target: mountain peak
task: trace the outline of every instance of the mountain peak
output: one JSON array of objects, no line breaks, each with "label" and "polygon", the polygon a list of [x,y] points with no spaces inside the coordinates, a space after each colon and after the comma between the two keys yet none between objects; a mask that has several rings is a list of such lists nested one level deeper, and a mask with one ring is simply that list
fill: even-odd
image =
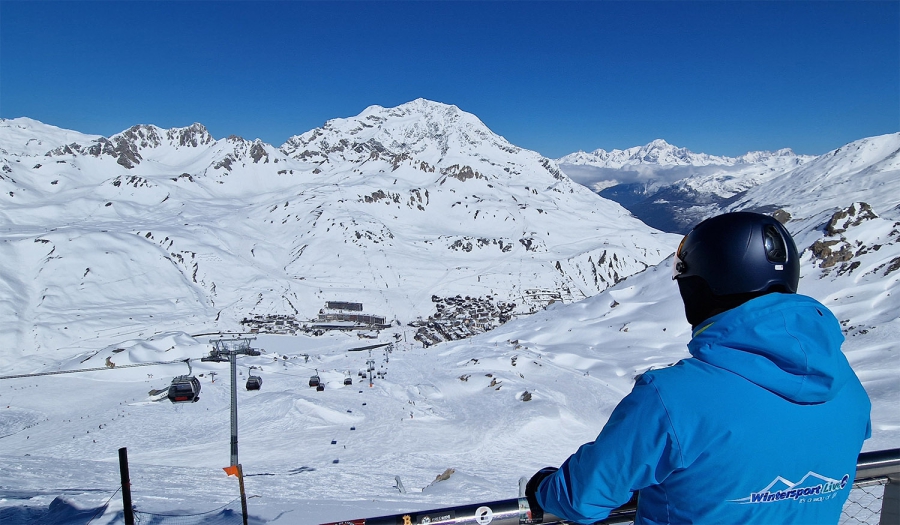
[{"label": "mountain peak", "polygon": [[456,106],[420,98],[392,108],[386,108],[377,105],[369,106],[357,116],[329,120],[321,127],[290,138],[281,148],[285,154],[306,160],[317,158],[316,162],[329,162],[328,158],[333,157],[337,160],[358,159],[383,152],[393,156],[411,155],[434,166],[452,152],[469,156],[481,156],[478,151],[489,149],[493,151],[500,150],[508,154],[522,151],[494,133],[474,115],[461,110]]},{"label": "mountain peak", "polygon": [[598,149],[588,153],[581,151],[563,157],[557,160],[560,164],[583,165],[605,168],[621,168],[625,166],[649,165],[674,166],[720,164],[734,164],[733,160],[725,157],[717,157],[704,154],[696,154],[687,149],[675,146],[663,139],[658,138],[642,146],[637,146],[623,150],[615,149],[609,151]]},{"label": "mountain peak", "polygon": [[646,145],[645,148],[650,149],[663,149],[676,148],[663,139],[659,138],[660,139],[655,139]]},{"label": "mountain peak", "polygon": [[180,146],[196,147],[214,142],[213,138],[209,133],[206,127],[199,123],[195,123],[190,126],[182,128],[172,128],[166,131],[167,139],[173,144]]},{"label": "mountain peak", "polygon": [[133,145],[139,149],[159,147],[165,143],[175,147],[197,147],[215,142],[204,125],[196,122],[186,127],[177,127],[166,130],[154,125],[142,124],[133,126],[127,130],[115,135],[109,138],[115,142],[121,139]]},{"label": "mountain peak", "polygon": [[122,140],[139,148],[158,147],[162,142],[162,129],[154,125],[138,124],[124,131],[114,135],[110,139],[114,142],[118,142]]},{"label": "mountain peak", "polygon": [[457,106],[440,102],[430,100],[423,98],[418,98],[391,108],[386,108],[377,105],[369,106],[363,114],[370,109],[385,111],[396,114],[408,114],[412,113],[431,114],[439,113],[450,114],[460,113],[461,111]]}]

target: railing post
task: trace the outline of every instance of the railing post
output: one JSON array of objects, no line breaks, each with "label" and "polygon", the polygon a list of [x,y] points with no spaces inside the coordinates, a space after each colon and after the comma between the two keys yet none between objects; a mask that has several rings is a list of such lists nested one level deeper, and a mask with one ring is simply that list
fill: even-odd
[{"label": "railing post", "polygon": [[131,495],[130,484],[130,480],[127,455],[127,448],[123,447],[118,450],[119,458],[122,492],[124,515],[124,521],[125,525],[134,525],[134,518]]},{"label": "railing post", "polygon": [[248,514],[246,494],[245,492],[243,475],[242,466],[239,464],[237,464],[237,469],[239,481],[239,486],[241,499],[242,511],[243,525],[248,525]]},{"label": "railing post", "polygon": [[889,476],[889,480],[884,489],[883,499],[879,525],[896,525],[900,524],[900,476]]},{"label": "railing post", "polygon": [[856,477],[856,481],[888,478],[885,485],[881,502],[880,525],[900,525],[900,449],[891,449],[861,453],[858,458]]}]

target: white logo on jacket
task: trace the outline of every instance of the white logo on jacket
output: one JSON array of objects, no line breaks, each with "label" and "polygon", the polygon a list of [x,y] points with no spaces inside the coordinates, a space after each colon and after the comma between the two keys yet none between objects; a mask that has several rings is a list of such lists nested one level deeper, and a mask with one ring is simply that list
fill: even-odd
[{"label": "white logo on jacket", "polygon": [[816,502],[831,499],[836,496],[838,492],[846,487],[850,479],[849,474],[845,474],[840,480],[834,479],[809,471],[799,482],[792,482],[778,475],[768,486],[757,492],[752,492],[749,496],[729,501],[744,504],[751,504],[770,503],[782,501]]}]

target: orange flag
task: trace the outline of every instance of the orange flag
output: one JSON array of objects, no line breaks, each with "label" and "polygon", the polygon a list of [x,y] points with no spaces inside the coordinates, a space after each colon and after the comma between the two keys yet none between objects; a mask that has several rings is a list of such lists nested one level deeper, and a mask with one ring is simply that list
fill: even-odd
[{"label": "orange flag", "polygon": [[238,466],[234,465],[233,466],[225,467],[223,469],[228,476],[238,476]]}]

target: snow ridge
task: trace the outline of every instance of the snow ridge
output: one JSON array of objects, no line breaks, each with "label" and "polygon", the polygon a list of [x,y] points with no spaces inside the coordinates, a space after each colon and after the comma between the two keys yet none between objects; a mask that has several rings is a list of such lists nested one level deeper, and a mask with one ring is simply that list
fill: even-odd
[{"label": "snow ridge", "polygon": [[718,156],[692,152],[686,148],[674,146],[661,139],[656,139],[643,146],[637,146],[623,150],[615,149],[609,152],[603,149],[598,149],[588,153],[583,151],[576,152],[557,159],[560,164],[587,165],[602,168],[613,168],[618,169],[643,165],[672,166],[733,166],[739,164],[756,164],[777,162],[782,164],[798,161],[802,162],[810,160],[815,157],[796,155],[789,147],[773,151],[753,151],[737,157]]}]

